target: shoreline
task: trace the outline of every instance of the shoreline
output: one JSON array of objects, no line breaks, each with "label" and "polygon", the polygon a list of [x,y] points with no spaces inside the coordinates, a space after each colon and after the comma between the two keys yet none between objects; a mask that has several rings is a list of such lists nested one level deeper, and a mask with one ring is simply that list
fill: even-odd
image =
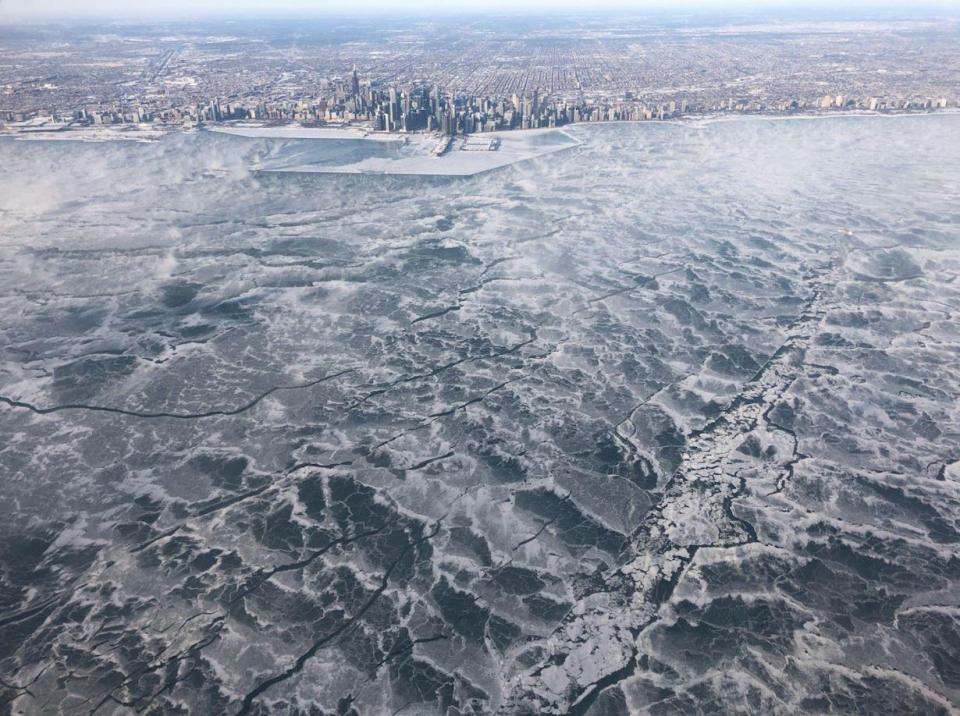
[{"label": "shoreline", "polygon": [[[408,143],[414,138],[435,137],[441,135],[422,131],[408,133],[375,131],[363,125],[345,126],[306,127],[298,123],[275,125],[210,123],[199,126],[140,124],[65,127],[46,130],[23,127],[0,126],[0,138],[7,137],[17,141],[69,141],[92,142],[131,141],[146,143],[158,141],[171,134],[205,131],[254,139],[326,140],[345,141],[370,141],[387,144]],[[501,129],[488,132],[477,132],[455,136],[531,136],[551,132],[577,131],[581,127],[619,125],[645,125],[704,126],[716,123],[743,121],[803,121],[845,118],[897,118],[960,115],[960,108],[949,107],[940,109],[892,111],[844,110],[825,112],[770,113],[718,113],[686,116],[660,120],[606,120],[591,122],[568,123],[555,127],[544,127],[525,129]]]}]

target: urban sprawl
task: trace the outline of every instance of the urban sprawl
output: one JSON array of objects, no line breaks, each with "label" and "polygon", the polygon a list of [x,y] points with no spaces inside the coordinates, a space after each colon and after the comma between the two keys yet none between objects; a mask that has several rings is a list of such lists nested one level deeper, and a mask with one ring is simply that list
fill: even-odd
[{"label": "urban sprawl", "polygon": [[393,25],[339,28],[350,40],[332,31],[279,26],[221,27],[159,27],[60,29],[8,28],[0,57],[0,125],[9,132],[51,132],[102,126],[173,128],[232,121],[361,127],[374,132],[434,132],[451,135],[514,129],[550,128],[581,122],[662,120],[688,115],[726,113],[793,113],[830,110],[923,111],[957,106],[958,55],[955,51],[956,25],[952,22],[865,22],[708,26],[683,29],[622,21],[579,26],[574,36],[566,29],[519,24],[513,34],[497,27],[472,24],[450,41],[429,40],[454,28]]}]

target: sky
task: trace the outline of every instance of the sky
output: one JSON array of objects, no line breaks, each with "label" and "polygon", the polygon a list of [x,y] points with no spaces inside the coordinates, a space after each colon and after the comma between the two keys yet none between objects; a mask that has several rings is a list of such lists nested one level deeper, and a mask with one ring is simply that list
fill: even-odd
[{"label": "sky", "polygon": [[692,10],[719,11],[729,8],[738,10],[817,9],[890,9],[898,6],[909,12],[921,5],[929,9],[960,9],[960,0],[923,0],[919,3],[909,0],[778,0],[595,0],[484,0],[474,2],[427,0],[363,0],[357,3],[326,0],[80,0],[0,0],[0,18],[69,17],[129,18],[292,14],[307,15],[336,14],[369,14],[405,12],[429,14],[453,13],[458,10],[496,12],[619,10],[660,11],[674,9],[685,12]]}]

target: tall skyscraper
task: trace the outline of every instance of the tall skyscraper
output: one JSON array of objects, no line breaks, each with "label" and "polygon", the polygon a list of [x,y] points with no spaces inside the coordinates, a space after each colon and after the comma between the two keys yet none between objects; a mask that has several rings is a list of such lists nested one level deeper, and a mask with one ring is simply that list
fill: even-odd
[{"label": "tall skyscraper", "polygon": [[359,97],[360,91],[360,85],[357,70],[355,65],[354,65],[351,76],[351,91],[352,97],[356,98]]}]

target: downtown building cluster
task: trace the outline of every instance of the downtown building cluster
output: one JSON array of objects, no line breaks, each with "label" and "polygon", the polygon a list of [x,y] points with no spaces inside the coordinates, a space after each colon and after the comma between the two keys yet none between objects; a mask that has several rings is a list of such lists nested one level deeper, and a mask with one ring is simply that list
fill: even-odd
[{"label": "downtown building cluster", "polygon": [[404,90],[392,87],[382,90],[360,83],[355,70],[349,78],[348,91],[326,108],[326,120],[346,122],[361,121],[370,122],[374,130],[389,132],[434,131],[449,135],[516,129],[550,128],[583,121],[645,120],[687,113],[687,104],[672,102],[654,109],[634,103],[613,102],[577,103],[548,98],[536,90],[525,96],[514,94],[508,98],[482,97],[458,94],[446,94],[437,86],[419,86]]}]

